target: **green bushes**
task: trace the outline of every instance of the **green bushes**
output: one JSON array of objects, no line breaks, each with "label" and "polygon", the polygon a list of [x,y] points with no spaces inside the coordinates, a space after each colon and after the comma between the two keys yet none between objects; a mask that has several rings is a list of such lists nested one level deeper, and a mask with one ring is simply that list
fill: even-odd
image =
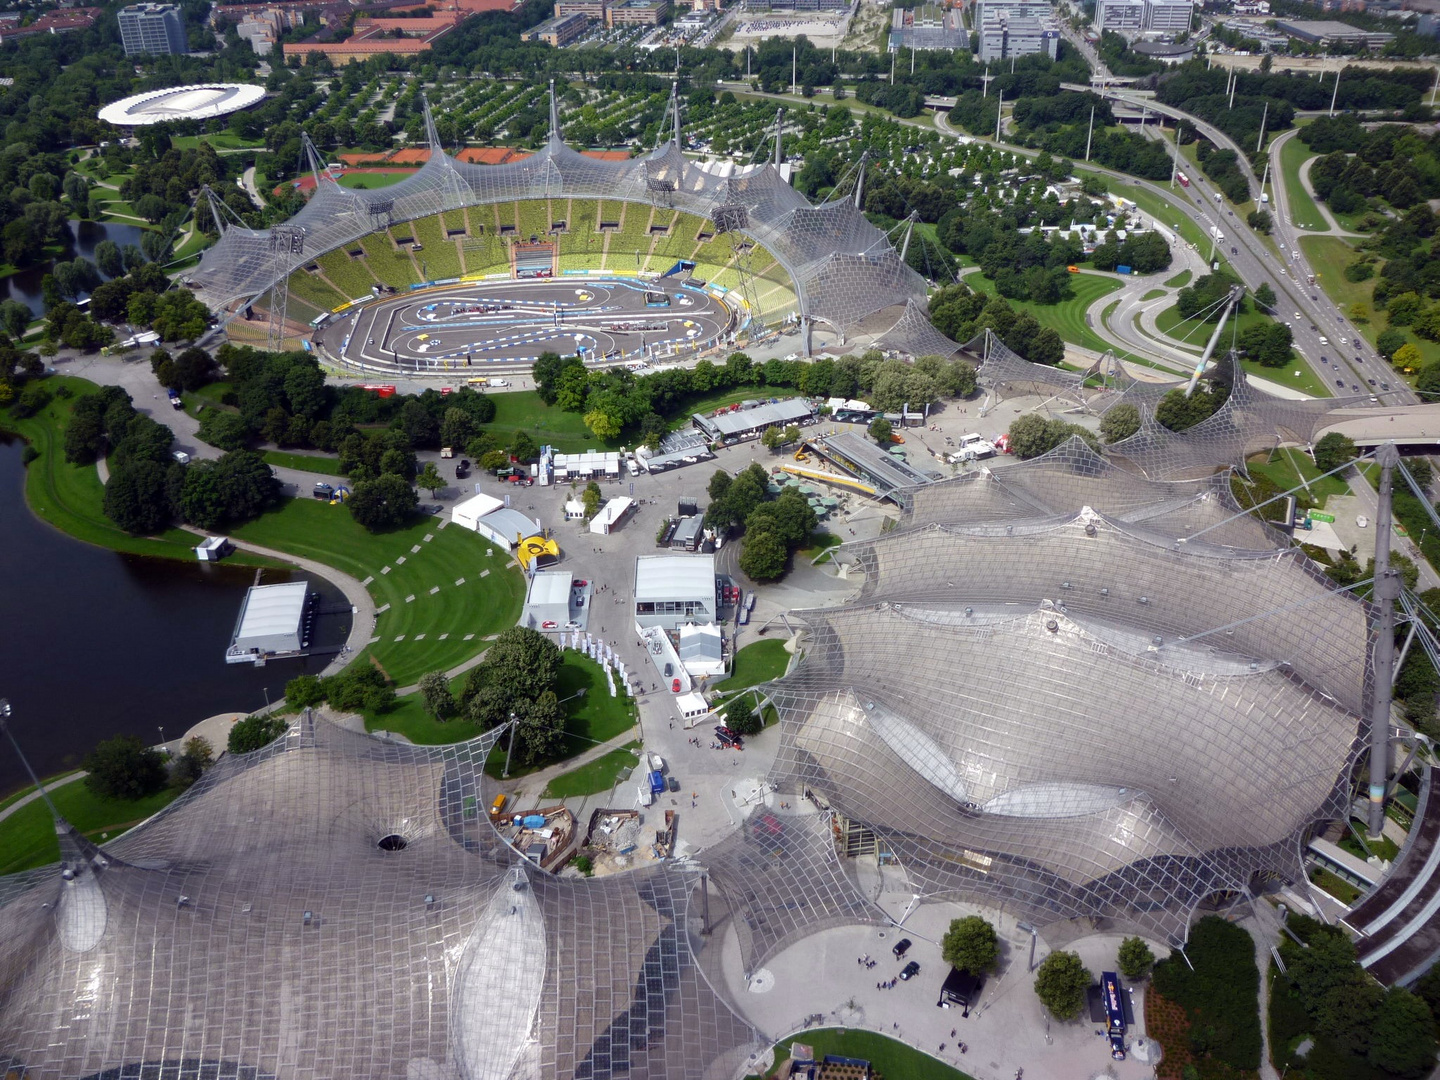
[{"label": "green bushes", "polygon": [[1255,963],[1254,944],[1248,932],[1220,918],[1211,915],[1194,925],[1184,956],[1175,955],[1155,965],[1153,985],[1159,994],[1183,1008],[1189,1017],[1191,1050],[1200,1063],[1201,1075],[1215,1075],[1208,1062],[1238,1070],[1254,1070],[1259,1067],[1262,1043],[1258,1004],[1259,973]]}]

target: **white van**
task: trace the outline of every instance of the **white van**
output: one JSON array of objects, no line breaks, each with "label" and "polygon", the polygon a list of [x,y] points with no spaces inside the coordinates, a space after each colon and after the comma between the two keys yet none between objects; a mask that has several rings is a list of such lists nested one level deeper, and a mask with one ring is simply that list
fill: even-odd
[{"label": "white van", "polygon": [[643,807],[648,807],[652,805],[653,801],[653,795],[650,788],[648,773],[645,778],[638,786],[638,793],[639,805]]},{"label": "white van", "polygon": [[1321,345],[1329,345],[1329,341],[1324,335],[1319,336],[1318,340]]}]

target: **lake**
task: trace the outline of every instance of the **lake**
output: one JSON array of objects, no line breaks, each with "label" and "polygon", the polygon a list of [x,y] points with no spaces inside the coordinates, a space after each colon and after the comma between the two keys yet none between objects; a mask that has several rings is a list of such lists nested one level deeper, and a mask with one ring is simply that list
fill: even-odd
[{"label": "lake", "polygon": [[[282,697],[285,682],[303,672],[322,670],[329,656],[272,662],[262,669],[223,661],[246,588],[253,582],[255,569],[128,556],[78,542],[34,517],[25,505],[21,439],[0,441],[0,552],[4,552],[4,577],[0,587],[0,697],[8,697],[13,710],[10,727],[41,777],[77,766],[96,742],[119,733],[135,734],[150,744],[177,737],[198,721],[220,712],[254,710]],[[8,742],[0,739],[0,798],[28,782]],[[308,579],[326,606],[345,603],[339,589],[300,572],[266,570],[263,583]],[[318,643],[341,643],[349,631],[349,614],[317,619]]]},{"label": "lake", "polygon": [[[93,262],[95,247],[107,238],[122,247],[128,244],[139,245],[144,229],[137,225],[111,222],[102,223],[71,219],[68,223],[69,237],[66,243],[64,258],[68,261],[82,256]],[[42,280],[51,270],[53,261],[24,268],[0,281],[0,299],[10,298],[25,303],[36,317],[43,314]]]}]

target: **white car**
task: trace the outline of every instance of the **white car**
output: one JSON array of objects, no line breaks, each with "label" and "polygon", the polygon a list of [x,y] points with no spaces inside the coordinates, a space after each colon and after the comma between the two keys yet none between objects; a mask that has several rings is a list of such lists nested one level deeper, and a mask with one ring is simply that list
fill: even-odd
[{"label": "white car", "polygon": [[797,361],[801,359],[800,354],[796,353],[791,353],[784,358],[785,362],[790,362]]},{"label": "white car", "polygon": [[1301,321],[1302,317],[1300,313],[1296,312],[1294,315],[1294,317],[1297,322]]}]

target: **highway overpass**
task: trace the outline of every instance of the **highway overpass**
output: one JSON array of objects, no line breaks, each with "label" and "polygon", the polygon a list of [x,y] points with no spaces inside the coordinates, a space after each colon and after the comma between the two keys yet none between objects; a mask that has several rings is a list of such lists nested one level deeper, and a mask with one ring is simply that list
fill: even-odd
[{"label": "highway overpass", "polygon": [[1346,408],[1337,410],[1328,417],[1323,427],[1317,431],[1316,439],[1333,431],[1348,436],[1358,447],[1370,447],[1392,441],[1401,446],[1440,445],[1440,403],[1408,405],[1400,408],[1381,406]]}]

